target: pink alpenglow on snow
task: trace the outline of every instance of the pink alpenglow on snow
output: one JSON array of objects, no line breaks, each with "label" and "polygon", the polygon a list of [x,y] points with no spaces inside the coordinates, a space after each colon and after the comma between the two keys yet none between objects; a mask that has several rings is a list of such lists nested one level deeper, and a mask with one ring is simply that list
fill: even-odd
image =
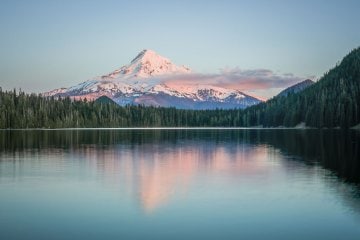
[{"label": "pink alpenglow on snow", "polygon": [[191,72],[191,70],[184,66],[178,66],[174,64],[168,59],[159,55],[152,50],[143,50],[132,60],[130,64],[124,66],[119,69],[112,72],[106,75],[102,76],[103,79],[130,78],[147,78],[157,76],[165,75],[182,74],[186,74]]},{"label": "pink alpenglow on snow", "polygon": [[256,70],[240,71],[239,69],[228,71],[224,71],[218,74],[199,74],[193,73],[188,67],[176,65],[166,58],[159,55],[154,51],[150,50],[143,50],[128,64],[108,74],[97,77],[71,87],[56,89],[44,94],[47,96],[68,96],[74,99],[83,99],[94,100],[101,96],[106,96],[112,99],[120,105],[133,104],[139,104],[186,109],[245,108],[261,102],[259,98],[251,96],[242,91],[251,91],[255,89],[263,89],[267,87],[275,87],[279,84],[288,83],[297,79],[294,77],[291,79],[277,75],[268,70]]}]

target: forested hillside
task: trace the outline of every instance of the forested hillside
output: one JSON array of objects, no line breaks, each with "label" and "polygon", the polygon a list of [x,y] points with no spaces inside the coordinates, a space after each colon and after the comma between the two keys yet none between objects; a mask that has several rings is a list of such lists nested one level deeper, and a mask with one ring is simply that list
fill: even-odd
[{"label": "forested hillside", "polygon": [[303,122],[308,126],[315,127],[340,127],[345,128],[360,124],[360,47],[352,51],[342,60],[340,64],[328,72],[317,82],[300,93],[290,94],[287,96],[282,96],[276,97],[268,101],[246,109],[243,113],[244,126],[249,126],[262,125],[267,127],[280,126],[286,126],[291,127]]}]

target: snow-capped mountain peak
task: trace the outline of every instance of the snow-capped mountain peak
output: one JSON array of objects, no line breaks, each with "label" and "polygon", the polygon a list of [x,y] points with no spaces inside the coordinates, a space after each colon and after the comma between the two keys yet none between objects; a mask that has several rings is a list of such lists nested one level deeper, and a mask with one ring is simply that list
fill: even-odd
[{"label": "snow-capped mountain peak", "polygon": [[185,82],[178,80],[171,84],[168,81],[174,80],[174,75],[181,75],[176,77],[180,79],[186,74],[190,73],[190,69],[183,66],[178,66],[174,64],[168,59],[159,55],[155,52],[151,50],[143,50],[128,64],[114,71],[109,74],[94,78],[71,87],[53,90],[44,94],[46,96],[57,96],[64,97],[68,96],[77,100],[81,99],[94,100],[102,96],[106,96],[110,98],[119,105],[133,104],[137,104],[168,107],[174,107],[186,109],[204,109],[227,108],[244,108],[262,102],[258,99],[247,95],[235,89],[229,89],[211,85]]},{"label": "snow-capped mountain peak", "polygon": [[164,75],[183,74],[190,73],[191,71],[188,67],[182,66],[178,66],[173,63],[168,59],[159,55],[154,51],[145,49],[138,54],[131,62],[131,63],[120,68],[106,75],[102,76],[103,79],[129,78],[147,78],[151,77]]}]

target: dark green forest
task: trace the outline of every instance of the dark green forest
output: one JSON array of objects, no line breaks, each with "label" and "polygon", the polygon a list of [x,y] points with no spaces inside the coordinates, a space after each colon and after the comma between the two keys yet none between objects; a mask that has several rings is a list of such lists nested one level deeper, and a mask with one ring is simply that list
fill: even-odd
[{"label": "dark green forest", "polygon": [[242,110],[238,109],[228,110],[186,110],[171,108],[136,106],[132,105],[124,106],[119,106],[108,101],[96,101],[92,102],[82,101],[74,101],[69,98],[48,98],[35,94],[27,94],[21,91],[4,91],[0,89],[0,128],[58,128],[81,127],[220,127],[248,127],[255,126],[274,127],[281,126],[292,127],[302,122],[307,126],[320,128],[327,127],[339,127],[346,128],[354,126],[360,123],[360,47],[351,52],[335,67],[329,71],[317,82],[301,92],[273,98],[264,103]]},{"label": "dark green forest", "polygon": [[172,108],[146,107],[139,105],[128,105],[123,107],[107,101],[95,101],[91,102],[83,101],[73,101],[69,98],[56,99],[54,98],[45,98],[35,94],[26,94],[22,92],[17,93],[14,89],[14,91],[0,91],[0,128],[58,128],[81,127],[155,127],[200,126],[241,126],[241,112],[237,110],[183,110]]},{"label": "dark green forest", "polygon": [[291,94],[285,97],[276,97],[268,101],[246,109],[243,114],[244,126],[262,125],[266,127],[279,126],[283,126],[292,127],[303,121],[308,126],[320,128],[327,127],[338,127],[347,128],[355,125],[360,124],[360,47],[352,51],[335,67],[329,71],[316,83],[297,94]]}]

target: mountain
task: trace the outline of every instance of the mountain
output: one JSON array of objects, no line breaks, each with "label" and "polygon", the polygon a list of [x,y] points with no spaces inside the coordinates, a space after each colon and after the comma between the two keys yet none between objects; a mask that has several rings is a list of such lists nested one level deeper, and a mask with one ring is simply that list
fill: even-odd
[{"label": "mountain", "polygon": [[290,94],[297,93],[302,91],[313,84],[315,83],[312,80],[308,79],[306,80],[305,80],[289,87],[280,92],[277,96],[281,97],[284,96],[288,96]]},{"label": "mountain", "polygon": [[360,123],[360,46],[346,55],[339,64],[329,71],[315,83],[312,84],[297,94],[289,94],[285,97],[276,97],[258,105],[245,109],[242,116],[245,120],[245,126],[255,126],[262,125],[266,127],[273,127],[282,126],[293,127],[299,125],[321,128],[332,128],[337,127],[344,128],[348,128],[356,126]]},{"label": "mountain", "polygon": [[[68,98],[55,99],[33,94],[26,94],[21,91],[3,91],[0,86],[0,129],[15,128],[57,128],[80,127],[245,127],[256,126],[273,127],[282,126],[291,127],[298,126],[324,128],[353,128],[360,125],[360,47],[351,52],[335,67],[326,73],[318,81],[297,94],[289,94],[284,97],[275,97],[267,101],[242,110],[241,109],[197,111],[183,109],[147,107],[139,105],[120,106],[116,104],[102,104],[102,101],[109,102],[110,98],[103,96],[97,101],[72,101]],[[199,89],[191,88],[199,97],[208,96],[213,93],[198,91],[205,87],[199,87]],[[224,100],[233,94],[232,90],[228,90],[227,95],[220,95]],[[66,93],[67,89],[61,89],[56,92],[60,94]],[[193,94],[190,90],[186,89],[189,94]],[[219,99],[219,95],[214,95]],[[350,141],[347,145],[351,145]]]},{"label": "mountain", "polygon": [[102,96],[98,98],[95,100],[95,103],[106,104],[116,104],[113,100],[106,96]]},{"label": "mountain", "polygon": [[121,67],[112,72],[89,80],[68,88],[62,88],[53,90],[44,94],[44,96],[51,96],[70,97],[74,99],[81,99],[94,100],[102,96],[106,96],[110,98],[119,105],[134,104],[140,104],[148,106],[174,107],[184,109],[210,109],[221,108],[225,109],[234,108],[245,108],[260,103],[261,100],[243,93],[235,89],[229,89],[211,85],[197,84],[186,84],[169,85],[167,81],[181,78],[181,76],[188,76],[192,73],[188,67],[182,66],[177,66],[168,59],[159,55],[155,52],[151,50],[143,50],[127,65]]}]

